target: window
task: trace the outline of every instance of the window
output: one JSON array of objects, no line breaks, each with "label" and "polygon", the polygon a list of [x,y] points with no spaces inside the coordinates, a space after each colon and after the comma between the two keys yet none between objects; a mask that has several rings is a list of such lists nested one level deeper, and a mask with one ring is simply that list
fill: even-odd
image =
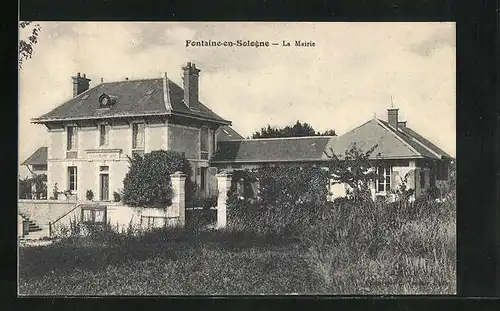
[{"label": "window", "polygon": [[422,170],[420,172],[420,188],[423,188],[421,189],[425,188],[425,172],[426,171]]},{"label": "window", "polygon": [[68,126],[67,129],[67,149],[68,151],[77,149],[77,127],[75,126]]},{"label": "window", "polygon": [[72,191],[76,191],[77,189],[77,167],[71,166],[69,167],[68,168],[68,190]]},{"label": "window", "polygon": [[107,125],[101,124],[103,125],[99,125],[99,146],[105,146],[107,143],[108,130]]},{"label": "window", "polygon": [[436,172],[436,179],[439,180],[447,180],[448,178],[448,168],[449,170],[448,162],[439,162],[437,163]]},{"label": "window", "polygon": [[209,154],[209,131],[207,127],[203,127],[201,128],[200,137],[200,147],[201,159],[206,160],[208,160]]},{"label": "window", "polygon": [[132,126],[133,137],[132,144],[132,149],[137,150],[144,150],[144,136],[145,124],[143,123],[133,123]]},{"label": "window", "polygon": [[391,181],[391,167],[377,167],[377,173],[376,188],[376,192],[385,192],[390,191],[391,185],[390,187]]}]

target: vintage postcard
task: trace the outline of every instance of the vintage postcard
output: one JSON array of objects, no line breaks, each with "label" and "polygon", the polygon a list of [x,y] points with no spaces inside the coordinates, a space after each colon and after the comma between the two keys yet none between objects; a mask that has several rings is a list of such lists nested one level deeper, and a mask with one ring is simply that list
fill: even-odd
[{"label": "vintage postcard", "polygon": [[396,295],[419,294],[443,295],[456,294],[456,268],[455,23],[402,23],[106,22],[49,22],[23,21],[19,23],[19,72],[18,217],[19,295],[105,296],[110,295]]}]

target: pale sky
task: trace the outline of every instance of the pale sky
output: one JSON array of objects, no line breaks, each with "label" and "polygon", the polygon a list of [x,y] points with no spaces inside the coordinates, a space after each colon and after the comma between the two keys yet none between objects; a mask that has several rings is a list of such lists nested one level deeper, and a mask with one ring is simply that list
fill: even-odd
[{"label": "pale sky", "polygon": [[[38,117],[72,97],[72,76],[78,72],[85,73],[91,80],[91,87],[99,84],[102,77],[105,81],[148,78],[160,78],[165,71],[174,82],[182,86],[181,66],[188,61],[194,62],[200,70],[200,100],[221,116],[233,122],[233,128],[245,137],[266,124],[281,126],[291,124],[298,120],[309,123],[317,130],[322,131],[332,128],[342,134],[376,116],[385,121],[392,96],[395,107],[399,108],[400,120],[454,156],[456,152],[455,95],[455,23],[169,23],[95,22],[41,22],[42,30],[32,58],[25,61],[20,71],[19,110],[19,164],[39,147],[48,143],[46,127],[29,123],[30,118]],[[287,40],[292,42],[292,47],[272,46],[267,48],[217,47],[186,47],[186,40],[240,40],[280,41]],[[315,47],[293,47],[295,40],[315,41]]]}]

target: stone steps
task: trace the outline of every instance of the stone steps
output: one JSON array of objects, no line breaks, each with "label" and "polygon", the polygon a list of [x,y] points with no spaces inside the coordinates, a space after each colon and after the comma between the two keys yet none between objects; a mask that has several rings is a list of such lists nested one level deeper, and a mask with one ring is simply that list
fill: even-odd
[{"label": "stone steps", "polygon": [[22,238],[38,239],[42,237],[45,237],[46,235],[42,227],[28,217],[24,214],[20,212],[19,213],[19,214],[22,218],[24,222],[27,222],[28,228],[28,233]]}]

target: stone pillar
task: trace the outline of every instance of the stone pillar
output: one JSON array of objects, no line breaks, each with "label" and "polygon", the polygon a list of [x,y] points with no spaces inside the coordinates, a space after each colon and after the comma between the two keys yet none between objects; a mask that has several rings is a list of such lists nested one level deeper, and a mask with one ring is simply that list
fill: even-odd
[{"label": "stone pillar", "polygon": [[178,216],[178,225],[184,228],[185,222],[185,187],[186,175],[179,171],[169,176],[171,177],[172,191],[172,204],[171,208],[173,209],[172,216]]},{"label": "stone pillar", "polygon": [[23,229],[24,229],[23,225],[23,221],[22,217],[18,214],[18,237],[23,237],[24,235]]},{"label": "stone pillar", "polygon": [[226,226],[227,218],[227,206],[226,208],[227,193],[230,189],[231,185],[232,175],[224,171],[223,171],[216,175],[217,181],[218,196],[217,207],[217,221],[216,228],[223,228]]}]

